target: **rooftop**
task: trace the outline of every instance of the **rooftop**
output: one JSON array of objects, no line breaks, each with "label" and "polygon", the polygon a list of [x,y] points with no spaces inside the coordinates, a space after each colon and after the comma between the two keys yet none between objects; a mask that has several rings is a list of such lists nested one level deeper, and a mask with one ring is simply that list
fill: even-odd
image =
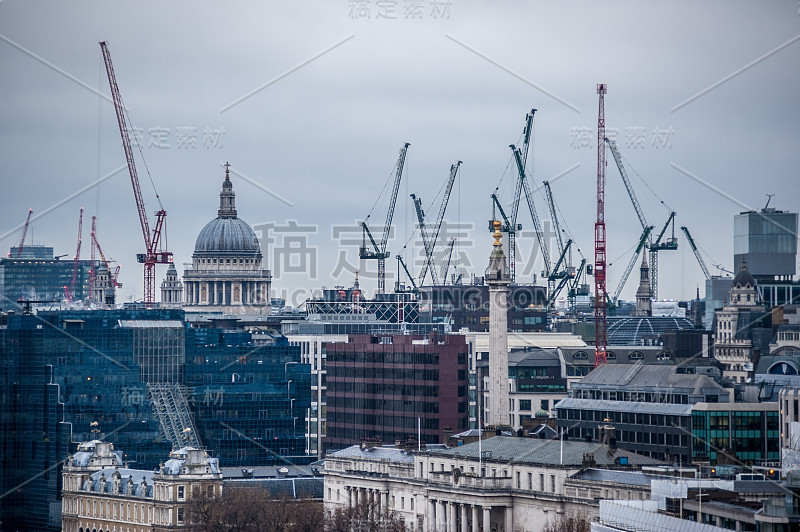
[{"label": "rooftop", "polygon": [[607,364],[599,366],[579,382],[573,385],[577,388],[613,387],[625,386],[626,390],[653,388],[664,388],[677,391],[682,390],[688,391],[692,395],[704,395],[705,390],[722,390],[721,386],[709,376],[694,374],[678,374],[675,366],[635,364]]},{"label": "rooftop", "polygon": [[448,449],[428,452],[429,454],[478,460],[480,451],[484,453],[485,460],[494,462],[503,461],[544,465],[560,465],[568,467],[579,467],[583,465],[585,456],[591,453],[596,464],[606,466],[620,465],[620,458],[627,458],[628,465],[644,465],[663,464],[661,461],[618,448],[614,449],[598,443],[550,440],[501,436],[496,436],[484,440]]}]

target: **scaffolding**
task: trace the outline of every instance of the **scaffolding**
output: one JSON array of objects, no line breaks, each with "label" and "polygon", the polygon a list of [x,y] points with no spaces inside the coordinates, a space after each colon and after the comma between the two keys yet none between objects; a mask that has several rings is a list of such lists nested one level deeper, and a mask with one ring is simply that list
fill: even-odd
[{"label": "scaffolding", "polygon": [[197,432],[186,397],[187,391],[186,387],[178,384],[166,383],[147,384],[147,398],[151,403],[155,416],[159,421],[160,433],[172,443],[173,449],[177,449],[188,446],[199,448],[201,447]]}]

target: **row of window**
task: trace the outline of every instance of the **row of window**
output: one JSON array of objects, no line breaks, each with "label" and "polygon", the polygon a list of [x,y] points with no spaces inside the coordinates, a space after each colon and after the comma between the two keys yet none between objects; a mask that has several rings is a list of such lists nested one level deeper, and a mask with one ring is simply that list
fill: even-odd
[{"label": "row of window", "polygon": [[589,390],[576,387],[572,395],[574,398],[585,399],[636,402],[675,404],[688,404],[688,394],[676,393],[672,391],[654,392],[619,391],[597,390]]},{"label": "row of window", "polygon": [[662,427],[681,427],[688,428],[689,424],[689,420],[688,416],[624,412],[612,412],[596,410],[586,410],[558,408],[558,415],[559,419],[563,419],[580,421],[607,422],[622,424],[627,424],[646,425]]},{"label": "row of window", "polygon": [[255,264],[257,259],[235,259],[237,258],[231,259],[230,258],[224,259],[218,259],[214,258],[210,259],[202,259],[198,259],[198,264]]}]

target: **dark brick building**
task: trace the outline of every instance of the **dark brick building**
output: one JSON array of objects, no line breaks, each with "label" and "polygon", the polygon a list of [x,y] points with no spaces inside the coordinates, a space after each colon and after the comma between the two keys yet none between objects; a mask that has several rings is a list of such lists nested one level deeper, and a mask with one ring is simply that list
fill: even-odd
[{"label": "dark brick building", "polygon": [[467,346],[464,336],[431,334],[427,337],[416,335],[352,335],[347,343],[326,343],[327,361],[327,449],[340,449],[368,438],[375,438],[387,442],[417,437],[418,424],[422,443],[439,443],[445,430],[460,432],[468,427],[468,375]]}]

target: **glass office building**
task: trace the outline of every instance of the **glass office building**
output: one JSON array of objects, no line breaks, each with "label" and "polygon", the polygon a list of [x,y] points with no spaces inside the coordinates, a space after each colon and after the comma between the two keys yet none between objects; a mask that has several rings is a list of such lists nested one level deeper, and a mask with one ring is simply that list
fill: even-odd
[{"label": "glass office building", "polygon": [[264,465],[294,463],[306,463],[311,460],[306,456],[306,415],[310,407],[311,391],[311,365],[301,363],[300,347],[289,345],[285,337],[276,336],[268,343],[253,344],[251,334],[242,330],[190,328],[187,332],[186,384],[189,390],[189,402],[194,413],[199,438],[207,448],[212,449],[221,466]]},{"label": "glass office building", "polygon": [[790,280],[796,273],[798,214],[774,209],[763,209],[757,212],[753,211],[743,212],[734,217],[734,271],[737,271],[742,261],[746,261],[748,270],[757,280],[770,279]]},{"label": "glass office building", "polygon": [[780,453],[779,414],[778,403],[697,403],[692,408],[693,462],[708,462],[712,465],[726,462],[721,453],[726,453],[735,459],[735,463],[749,465],[759,465],[765,461],[780,461]]}]

